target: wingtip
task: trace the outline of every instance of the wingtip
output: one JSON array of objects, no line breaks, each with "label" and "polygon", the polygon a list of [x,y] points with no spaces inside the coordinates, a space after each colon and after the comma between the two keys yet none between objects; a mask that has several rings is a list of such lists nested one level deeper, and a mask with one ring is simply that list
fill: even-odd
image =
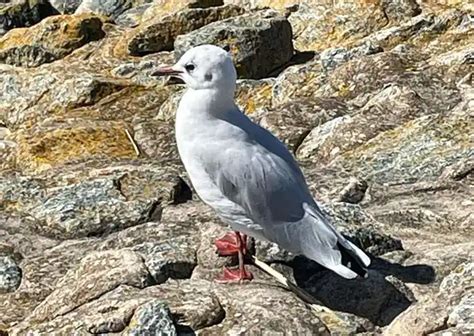
[{"label": "wingtip", "polygon": [[345,266],[341,264],[333,267],[330,269],[332,270],[339,275],[347,279],[354,279],[358,277],[359,275],[350,269]]}]

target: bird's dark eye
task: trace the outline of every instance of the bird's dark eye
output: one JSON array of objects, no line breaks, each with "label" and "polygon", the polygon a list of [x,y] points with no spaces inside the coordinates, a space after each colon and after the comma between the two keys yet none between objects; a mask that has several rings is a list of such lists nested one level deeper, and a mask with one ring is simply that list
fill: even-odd
[{"label": "bird's dark eye", "polygon": [[190,63],[191,64],[187,64],[185,67],[185,68],[187,72],[191,72],[195,69],[195,65]]}]

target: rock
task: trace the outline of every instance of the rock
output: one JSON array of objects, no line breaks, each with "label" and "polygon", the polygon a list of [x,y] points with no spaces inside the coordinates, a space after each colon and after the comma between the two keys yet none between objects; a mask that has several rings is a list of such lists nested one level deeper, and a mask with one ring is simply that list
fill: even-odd
[{"label": "rock", "polygon": [[[161,224],[155,222],[137,225],[109,235],[102,238],[91,237],[79,240],[68,240],[61,243],[41,236],[36,233],[28,235],[28,227],[32,226],[24,220],[18,224],[0,221],[7,234],[0,230],[0,256],[1,252],[1,241],[5,241],[13,246],[14,250],[10,249],[6,252],[11,256],[12,252],[18,264],[19,260],[14,251],[22,252],[24,259],[21,265],[23,270],[22,286],[16,291],[5,296],[0,295],[0,325],[22,320],[55,289],[56,284],[64,277],[68,270],[77,268],[84,256],[92,252],[105,251],[109,252],[124,249],[133,251],[138,254],[146,265],[150,265],[150,270],[160,282],[170,278],[182,279],[189,276],[196,262],[195,258],[199,237],[196,223],[183,221],[177,222],[179,216],[171,215],[172,211],[164,209],[164,216]],[[132,197],[133,193],[124,180],[124,188],[128,197]],[[156,282],[150,275],[150,282]],[[124,320],[130,320],[130,316]]]},{"label": "rock", "polygon": [[272,264],[272,263],[287,262],[291,262],[295,256],[291,253],[285,250],[280,247],[275,243],[267,241],[255,240],[255,257],[264,262]]},{"label": "rock", "polygon": [[325,77],[321,63],[318,58],[303,65],[294,65],[287,68],[277,77],[276,82],[273,88],[272,98],[274,106],[277,106],[301,100],[307,100],[307,98],[312,98],[315,91],[322,86]]},{"label": "rock", "polygon": [[[197,231],[188,225],[183,228],[182,233],[178,236],[179,228],[184,225],[167,222],[163,225],[159,224],[149,224],[136,229],[132,228],[127,232],[126,237],[134,234],[138,236],[145,231],[148,235],[147,242],[134,245],[131,249],[141,254],[145,260],[145,264],[154,280],[155,283],[159,284],[164,282],[170,278],[175,279],[183,279],[190,278],[194,269],[197,264],[196,252],[199,244]],[[116,245],[112,239],[124,239],[121,231],[116,237],[110,239],[106,246],[111,246]]]},{"label": "rock", "polygon": [[340,193],[337,201],[342,202],[352,203],[356,204],[362,201],[368,186],[367,182],[363,180],[359,180],[354,178],[354,179],[350,180],[348,184]]},{"label": "rock", "polygon": [[474,327],[472,324],[472,317],[474,313],[474,293],[470,293],[463,297],[457,306],[453,310],[450,314],[447,323],[449,327],[446,331],[453,333],[471,333],[474,331]]},{"label": "rock", "polygon": [[122,332],[126,334],[130,332],[134,332],[145,325],[137,325],[133,322],[138,322],[133,316],[142,318],[142,323],[151,317],[149,313],[151,309],[160,307],[164,302],[168,305],[177,329],[185,331],[202,329],[220,322],[224,318],[225,313],[212,289],[212,283],[201,280],[186,280],[179,283],[171,282],[157,286],[152,286],[142,289],[133,287],[129,285],[122,285],[63,315],[42,323],[31,321],[29,325],[23,325],[15,326],[11,332],[15,335],[35,331],[40,333],[49,330],[59,330],[66,333],[79,330],[96,333]]},{"label": "rock", "polygon": [[[166,82],[164,78],[151,77],[150,73],[156,68],[165,64],[174,64],[174,58],[172,52],[160,52],[162,53],[150,55],[149,57],[144,57],[137,61],[127,62],[119,64],[118,66],[111,70],[112,76],[127,79],[138,85],[146,86],[147,91],[150,91],[150,87],[155,86],[158,84],[165,84]],[[160,87],[160,92],[166,93],[166,97],[174,91],[173,87],[168,86],[166,87]],[[170,90],[170,92],[166,91]]]},{"label": "rock", "polygon": [[415,16],[421,13],[421,9],[418,3],[414,0],[398,0],[396,1],[382,0],[381,5],[383,9],[385,14],[391,22],[401,22],[406,20],[411,17]]},{"label": "rock", "polygon": [[0,293],[4,294],[3,293],[15,291],[20,285],[21,282],[22,272],[20,268],[12,258],[8,256],[0,256]]},{"label": "rock", "polygon": [[79,6],[81,4],[82,0],[49,0],[49,1],[54,8],[62,14],[73,14]]},{"label": "rock", "polygon": [[159,120],[151,120],[138,123],[134,127],[135,140],[143,153],[149,157],[156,159],[167,159],[172,158],[179,161],[179,158],[175,142],[174,131],[174,126],[168,122]]},{"label": "rock", "polygon": [[233,18],[213,23],[185,35],[180,36],[174,41],[175,55],[177,59],[189,48],[202,44],[215,44],[223,47],[230,46],[230,51],[233,57],[239,77],[258,79],[266,76],[289,61],[293,55],[292,36],[291,26],[285,18],[272,11],[262,11]]},{"label": "rock", "polygon": [[299,50],[323,50],[332,46],[339,45],[345,45],[362,38],[382,28],[388,24],[388,20],[383,7],[381,7],[378,1],[372,2],[367,2],[349,1],[347,2],[327,3],[319,3],[312,5],[303,3],[298,7],[298,11],[290,14],[289,20],[293,27],[295,39],[295,48]]},{"label": "rock", "polygon": [[158,112],[155,118],[160,121],[170,122],[175,120],[176,113],[181,99],[184,92],[184,86],[178,85],[179,88],[172,94],[170,94],[167,100],[163,102],[163,103],[160,107]]},{"label": "rock", "polygon": [[99,15],[105,16],[114,19],[127,10],[135,6],[143,3],[143,0],[136,0],[128,1],[130,0],[108,1],[100,1],[86,0],[82,0],[80,4],[76,9],[75,14],[92,13]]},{"label": "rock", "polygon": [[[371,180],[380,183],[388,180],[401,182],[406,181],[415,181],[419,179],[432,179],[440,175],[445,167],[452,164],[458,160],[472,155],[472,151],[465,145],[467,140],[465,130],[469,128],[469,122],[461,110],[459,115],[453,111],[449,116],[435,115],[421,117],[405,124],[391,131],[386,132],[341,157],[347,163],[342,163],[346,167],[357,167],[354,171],[365,179],[370,169]],[[437,148],[444,148],[449,140],[449,148],[444,152],[442,157],[436,157]],[[419,137],[419,141],[409,143],[405,140],[413,137]],[[391,155],[386,154],[389,149]]]},{"label": "rock", "polygon": [[32,26],[47,17],[50,16],[59,14],[48,0],[29,0],[27,1],[16,1],[15,3],[9,4],[5,7],[0,7],[0,36],[4,35],[9,30],[15,28]]},{"label": "rock", "polygon": [[98,40],[104,37],[105,33],[102,29],[102,21],[98,17],[87,14],[76,16],[53,16],[32,27],[12,30],[0,39],[0,63],[5,63],[18,66],[35,67],[62,58],[78,48],[89,42]]},{"label": "rock", "polygon": [[[271,7],[272,8],[280,10],[294,6],[302,1],[296,0],[240,0],[228,0],[225,2],[230,2],[253,9],[258,9]],[[318,3],[318,1],[309,0],[308,3]]]},{"label": "rock", "polygon": [[[251,335],[256,335],[268,332],[274,334],[283,333],[286,331],[291,330],[298,334],[329,335],[329,333],[324,325],[303,302],[290,293],[279,288],[270,291],[264,286],[255,283],[251,283],[243,287],[229,286],[220,286],[216,287],[216,291],[224,309],[228,312],[232,311],[232,314],[227,314],[225,319],[221,323],[202,331],[202,335],[229,334],[243,333]],[[240,298],[246,297],[245,302]],[[295,315],[302,318],[295,319]]]},{"label": "rock", "polygon": [[224,4],[223,0],[158,0],[153,2],[151,6],[146,10],[141,19],[142,22],[145,23],[151,20],[155,20],[166,15],[171,14],[184,9],[195,8],[206,8],[225,5]]},{"label": "rock", "polygon": [[463,263],[457,267],[455,271],[444,279],[440,287],[439,293],[435,296],[424,302],[420,302],[410,308],[402,314],[385,330],[385,335],[418,334],[437,332],[441,333],[458,334],[469,333],[472,329],[472,325],[469,321],[468,315],[462,316],[457,314],[472,314],[472,287],[470,287],[474,278],[473,267],[473,263]]},{"label": "rock", "polygon": [[78,180],[71,183],[58,181],[49,184],[41,179],[35,180],[24,178],[0,180],[0,193],[3,201],[12,204],[6,210],[17,208],[24,214],[30,216],[35,219],[35,229],[47,236],[54,237],[79,237],[99,235],[160,218],[162,209],[166,204],[174,202],[176,183],[181,184],[176,172],[167,171],[157,167],[151,167],[118,166],[112,169],[96,169],[85,172],[85,177],[80,171],[71,174],[69,178]]},{"label": "rock", "polygon": [[346,116],[339,118],[315,128],[310,133],[303,141],[299,149],[297,154],[300,159],[305,159],[310,157],[319,161],[323,161],[329,160],[335,156],[341,154],[366,142],[380,133],[393,128],[402,123],[423,115],[435,113],[435,109],[428,109],[426,102],[421,99],[417,92],[406,87],[389,86],[385,88],[365,104],[364,107],[352,116]]},{"label": "rock", "polygon": [[140,24],[143,15],[152,5],[153,4],[145,3],[147,4],[140,5],[129,9],[125,11],[121,14],[115,19],[115,23],[122,26],[134,28]]},{"label": "rock", "polygon": [[116,250],[114,251],[108,251],[92,253],[84,257],[78,267],[69,271],[57,285],[55,290],[43,301],[25,321],[25,324],[34,322],[36,323],[51,320],[58,316],[64,315],[78,307],[99,296],[115,288],[121,284],[142,288],[149,284],[150,280],[150,276],[140,256],[133,252],[125,250]]},{"label": "rock", "polygon": [[237,80],[237,88],[235,96],[236,103],[239,107],[246,115],[255,120],[260,116],[267,114],[272,105],[271,97],[272,89],[274,83],[274,79],[252,80],[244,80]]},{"label": "rock", "polygon": [[334,310],[349,312],[356,315],[365,317],[375,324],[382,326],[388,325],[395,317],[409,307],[411,303],[409,299],[392,284],[385,279],[381,274],[373,271],[369,271],[369,275],[367,279],[353,280],[349,281],[340,277],[329,271],[319,273],[306,281],[300,279],[301,275],[295,275],[299,285],[323,303],[327,307]]},{"label": "rock", "polygon": [[348,233],[348,236],[356,245],[360,247],[365,251],[373,255],[377,256],[385,254],[390,252],[404,249],[400,240],[380,233],[370,227],[367,228],[363,227]]},{"label": "rock", "polygon": [[185,34],[215,21],[218,21],[244,13],[241,8],[231,5],[206,8],[191,8],[181,10],[163,17],[159,17],[135,29],[127,39],[128,51],[131,55],[140,56],[165,50],[172,50],[174,42],[178,35]]},{"label": "rock", "polygon": [[139,307],[135,312],[128,325],[135,326],[128,329],[125,334],[130,336],[149,335],[172,336],[177,335],[176,329],[173,323],[170,311],[168,307],[165,303],[158,301],[151,301]]},{"label": "rock", "polygon": [[[12,130],[24,128],[48,126],[57,122],[62,125],[78,122],[93,126],[116,120],[118,125],[124,125],[137,118],[152,118],[163,102],[169,95],[171,88],[162,86],[160,82],[146,76],[150,68],[163,63],[154,61],[144,60],[138,63],[124,63],[118,67],[112,67],[110,70],[115,77],[107,77],[101,74],[93,73],[90,69],[83,71],[82,66],[76,64],[77,68],[72,69],[59,67],[52,71],[46,67],[33,69],[33,73],[21,71],[17,68],[8,67],[0,79],[1,92],[0,109],[0,117],[8,126]],[[30,94],[39,100],[35,105],[28,104]],[[169,59],[168,55],[163,55],[163,59]],[[81,74],[74,73],[81,70]]]},{"label": "rock", "polygon": [[311,125],[330,124],[333,119],[350,112],[349,107],[338,99],[330,98],[322,98],[311,100],[298,100],[284,104],[279,105],[274,103],[275,107],[272,108],[267,112],[263,114],[259,121],[260,125],[269,130],[288,146],[291,151],[297,151],[302,142],[311,130]]},{"label": "rock", "polygon": [[[15,154],[16,165],[25,171],[38,172],[60,165],[87,160],[93,158],[135,158],[136,154],[132,145],[125,131],[125,125],[116,122],[82,123],[79,122],[74,125],[65,125],[53,128],[47,126],[18,132],[14,135],[14,140],[18,146]],[[76,153],[77,146],[81,146],[83,153]]]}]

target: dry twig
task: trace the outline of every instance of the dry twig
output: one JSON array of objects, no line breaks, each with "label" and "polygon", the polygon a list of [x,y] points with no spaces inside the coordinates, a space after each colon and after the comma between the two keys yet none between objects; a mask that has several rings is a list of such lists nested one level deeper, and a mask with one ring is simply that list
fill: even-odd
[{"label": "dry twig", "polygon": [[315,298],[292,282],[282,274],[270,266],[256,258],[255,256],[252,256],[252,260],[254,264],[270,275],[274,277],[278,282],[293,292],[310,306],[315,312],[319,313],[321,312],[334,314],[329,308],[325,307],[319,302]]},{"label": "dry twig", "polygon": [[129,131],[125,127],[125,132],[131,143],[134,149],[137,156],[140,156],[140,151],[134,139],[131,135]]}]

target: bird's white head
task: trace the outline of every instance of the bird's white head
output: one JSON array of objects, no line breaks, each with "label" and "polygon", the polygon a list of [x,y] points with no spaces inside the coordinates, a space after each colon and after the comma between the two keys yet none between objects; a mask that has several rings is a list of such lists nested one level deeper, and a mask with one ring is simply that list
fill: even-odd
[{"label": "bird's white head", "polygon": [[160,68],[152,75],[161,76],[168,75],[182,79],[188,87],[193,90],[217,90],[223,93],[224,90],[233,94],[236,84],[237,73],[232,60],[228,52],[221,48],[214,45],[201,45],[188,50],[174,66]]}]

